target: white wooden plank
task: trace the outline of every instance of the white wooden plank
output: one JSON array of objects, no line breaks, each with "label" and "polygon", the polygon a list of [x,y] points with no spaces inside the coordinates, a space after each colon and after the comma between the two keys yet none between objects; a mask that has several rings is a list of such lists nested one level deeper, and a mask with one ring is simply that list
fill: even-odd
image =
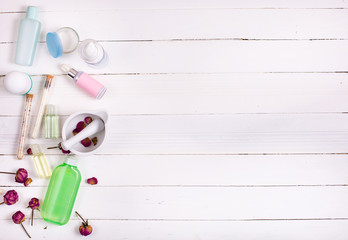
[{"label": "white wooden plank", "polygon": [[[348,218],[348,210],[346,200],[348,196],[348,187],[342,187],[217,187],[100,187],[96,186],[80,187],[74,209],[82,213],[88,213],[89,218],[106,219],[156,219],[161,220],[165,219],[174,220],[216,220],[269,219],[338,218]],[[2,207],[0,219],[7,219],[10,214],[22,208],[27,213],[31,209],[26,209],[28,202],[33,196],[43,200],[46,189],[41,187],[23,187],[3,187],[4,192],[14,188],[18,192],[20,200],[14,205]]]},{"label": "white wooden plank", "polygon": [[[145,239],[160,240],[179,240],[183,239],[200,240],[218,239],[223,240],[230,240],[231,238],[243,240],[257,240],[261,238],[272,240],[277,240],[281,239],[286,240],[300,239],[315,240],[327,240],[331,239],[340,240],[345,240],[348,233],[346,226],[348,222],[347,220],[340,220],[336,221],[332,220],[293,221],[143,221],[121,220],[116,221],[110,220],[93,220],[88,221],[93,228],[93,233],[87,238],[100,239],[109,239],[112,235],[112,239],[119,240],[124,239],[141,240]],[[33,239],[53,239],[57,236],[68,239],[75,238],[83,238],[78,234],[78,229],[81,224],[80,220],[70,220],[70,222],[62,227],[47,223],[40,219],[35,219],[33,227],[29,226],[29,220],[26,220],[24,224],[31,235]],[[0,220],[0,230],[4,230],[1,235],[8,240],[15,240],[26,237],[25,233],[20,229],[18,225],[12,223],[12,220]]]},{"label": "white wooden plank", "polygon": [[158,9],[205,8],[310,8],[308,9],[317,8],[347,8],[347,4],[345,1],[335,0],[324,0],[319,1],[313,0],[298,0],[292,1],[280,0],[266,0],[266,1],[250,0],[246,1],[242,0],[232,0],[234,1],[218,0],[213,1],[207,0],[192,0],[188,1],[182,0],[173,1],[169,0],[164,1],[162,0],[149,0],[145,1],[133,0],[103,0],[99,1],[87,0],[79,0],[71,1],[65,0],[57,2],[53,1],[46,1],[34,0],[26,1],[24,5],[20,0],[12,1],[1,4],[0,11],[24,11],[26,5],[35,5],[47,11],[64,11],[68,12],[72,11],[99,10],[135,9]]},{"label": "white wooden plank", "polygon": [[[347,186],[331,186],[346,184],[347,155],[318,155],[254,156],[226,155],[216,156],[212,154],[285,153],[347,153],[347,116],[337,113],[346,112],[346,74],[320,74],[312,72],[346,72],[347,41],[237,41],[232,39],[241,37],[263,39],[346,38],[346,11],[347,3],[343,1],[180,1],[79,1],[42,2],[31,1],[13,1],[0,5],[0,12],[12,12],[0,14],[0,26],[8,26],[3,32],[5,42],[14,41],[17,22],[28,4],[38,5],[43,11],[44,31],[66,24],[78,28],[82,38],[91,37],[101,40],[111,59],[109,67],[99,70],[89,69],[75,54],[58,60],[51,59],[42,42],[34,67],[29,68],[12,65],[14,44],[1,44],[0,75],[12,70],[20,70],[39,75],[46,73],[61,74],[56,64],[63,62],[73,64],[77,68],[93,73],[110,89],[106,98],[98,102],[88,98],[63,77],[59,76],[51,100],[61,108],[74,98],[82,101],[59,111],[64,115],[86,108],[109,108],[112,114],[110,139],[101,154],[84,159],[81,169],[84,179],[98,173],[101,184],[96,186],[82,185],[76,206],[83,215],[96,221],[93,239],[107,239],[115,233],[115,239],[261,239],[347,239],[346,222],[348,210],[346,206]],[[0,166],[13,169],[23,165],[33,172],[33,165],[29,158],[19,162],[14,159],[23,104],[20,97],[11,96],[0,90],[0,154],[11,154],[0,157]],[[2,206],[0,218],[0,232],[15,232],[9,238],[25,237],[23,231],[9,220],[14,211],[21,209],[29,216],[28,201],[33,196],[43,197],[47,180],[39,181],[34,174],[34,184],[27,188],[19,187],[6,174],[0,177],[1,192],[14,188],[20,193],[21,201],[13,206]],[[37,218],[39,228],[32,228],[34,239],[77,238],[79,221],[75,219],[70,225],[43,230],[44,223]],[[207,41],[190,41],[190,39],[227,38],[231,40]],[[47,146],[57,142],[40,139],[34,142]],[[120,40],[144,40],[161,40],[146,42],[116,42]],[[326,114],[287,114],[300,112],[326,112]],[[265,8],[309,8],[305,10],[269,9]],[[50,155],[53,164],[58,163],[60,156]],[[262,74],[257,72],[288,72],[288,74]],[[224,73],[253,72],[257,74],[211,74]],[[222,26],[220,22],[237,20],[241,20]],[[171,114],[166,116],[157,115],[141,116],[136,114]],[[274,112],[282,114],[243,114]],[[109,29],[109,22],[114,22],[115,28]],[[336,8],[331,10],[319,10],[314,8]],[[179,115],[199,113],[212,115]],[[305,74],[293,74],[293,72],[309,72]],[[167,154],[193,154],[173,156]],[[34,81],[42,80],[40,75]],[[225,113],[244,113],[231,115]],[[136,156],[142,154],[161,154]]]},{"label": "white wooden plank", "polygon": [[[347,121],[348,115],[344,114],[242,114],[238,115],[177,115],[112,116],[110,120],[109,137],[100,153],[107,154],[214,154],[245,153],[346,153],[348,140]],[[1,131],[0,136],[0,154],[15,154],[17,148],[18,136],[20,128],[21,117],[1,117],[0,122]],[[41,139],[32,141],[29,138],[28,143],[35,142],[48,146],[56,145],[58,141]]]},{"label": "white wooden plank", "polygon": [[[79,167],[85,177],[82,181],[82,186],[87,186],[86,179],[92,177],[97,177],[99,186],[206,186],[264,186],[285,185],[289,186],[310,185],[348,185],[348,156],[344,155],[282,155],[278,156],[268,155],[236,155],[228,156],[222,155],[214,156],[196,155],[192,156],[178,155],[104,155],[94,155],[87,157],[79,157],[81,161]],[[1,171],[15,172],[19,168],[26,168],[33,181],[31,185],[38,187],[47,186],[47,179],[39,179],[30,155],[26,156],[24,160],[20,161],[15,160],[15,156],[0,156]],[[14,181],[14,175],[0,174],[0,186],[10,186],[17,187],[22,185]],[[45,155],[52,169],[63,161],[64,155]],[[112,170],[113,174],[105,174],[106,167]]]},{"label": "white wooden plank", "polygon": [[[53,12],[44,12],[39,15],[42,23],[41,41],[45,41],[47,32],[55,31],[64,26],[71,26],[79,33],[81,40],[88,38],[100,40],[160,40],[183,39],[236,39],[240,38],[247,39],[319,39],[348,38],[346,27],[348,23],[347,17],[348,9],[285,9],[190,9],[182,10],[162,10],[129,10],[111,11],[75,12],[69,15],[65,11]],[[25,13],[9,13],[0,15],[0,22],[9,23],[0,25],[0,42],[15,42],[20,18],[24,18]],[[109,26],[112,21],[112,27]]]},{"label": "white wooden plank", "polygon": [[[84,109],[88,106],[108,109],[111,114],[201,114],[232,113],[288,113],[311,112],[348,112],[348,79],[346,74],[338,74],[318,73],[314,74],[274,73],[270,74],[248,73],[233,73],[229,74],[181,74],[159,75],[93,75],[109,89],[102,100],[96,100],[92,98],[82,90],[75,86],[67,76],[55,76],[48,102],[57,105],[60,114],[67,115],[79,109]],[[2,79],[0,79],[0,103],[1,115],[21,115],[24,99],[20,96],[16,96],[9,93],[4,89]],[[34,95],[33,114],[35,114],[36,106],[41,96],[42,87],[45,80],[45,76],[33,76],[34,84],[32,91]],[[73,97],[80,100],[71,104]]]},{"label": "white wooden plank", "polygon": [[346,40],[337,41],[237,41],[206,41],[142,42],[106,42],[102,43],[110,57],[109,65],[103,69],[91,69],[79,58],[77,53],[57,59],[51,58],[44,43],[40,44],[33,66],[29,68],[16,65],[12,62],[15,44],[0,44],[0,51],[4,55],[0,60],[0,74],[5,74],[11,70],[26,71],[30,74],[41,74],[46,73],[55,74],[62,73],[59,67],[60,63],[70,64],[79,70],[90,69],[85,71],[92,73],[210,73],[233,72],[325,72],[346,71],[348,64],[345,60],[348,53],[348,45]]}]

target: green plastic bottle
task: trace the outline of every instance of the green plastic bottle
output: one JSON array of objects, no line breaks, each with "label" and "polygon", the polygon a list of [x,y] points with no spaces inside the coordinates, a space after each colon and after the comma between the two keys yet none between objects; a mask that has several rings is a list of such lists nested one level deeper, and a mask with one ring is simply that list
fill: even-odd
[{"label": "green plastic bottle", "polygon": [[50,181],[41,210],[41,216],[45,221],[60,225],[65,225],[69,220],[79,188],[81,180],[81,176],[80,172],[77,167],[78,160],[75,157],[67,156],[64,163],[56,167],[53,172]]}]

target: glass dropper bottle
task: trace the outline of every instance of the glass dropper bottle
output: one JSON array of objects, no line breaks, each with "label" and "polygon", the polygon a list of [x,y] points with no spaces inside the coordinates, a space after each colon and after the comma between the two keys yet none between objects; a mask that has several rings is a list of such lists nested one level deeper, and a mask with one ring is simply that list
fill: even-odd
[{"label": "glass dropper bottle", "polygon": [[35,166],[35,167],[40,178],[46,178],[51,176],[52,172],[50,167],[47,161],[46,157],[37,144],[33,144],[32,146],[33,158]]},{"label": "glass dropper bottle", "polygon": [[57,110],[55,106],[56,105],[48,104],[46,106],[46,111],[44,119],[45,123],[45,138],[50,139],[55,139],[59,137],[59,119],[57,114]]}]

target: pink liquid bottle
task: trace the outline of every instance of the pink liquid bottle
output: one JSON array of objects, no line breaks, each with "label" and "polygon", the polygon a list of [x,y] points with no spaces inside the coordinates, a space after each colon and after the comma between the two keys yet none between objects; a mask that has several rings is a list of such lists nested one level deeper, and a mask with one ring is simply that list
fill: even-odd
[{"label": "pink liquid bottle", "polygon": [[62,66],[61,64],[61,69],[66,73],[72,78],[73,78],[76,85],[84,90],[88,93],[93,97],[97,99],[101,99],[106,91],[106,90],[105,86],[87,74],[81,71],[78,71],[64,64]]}]

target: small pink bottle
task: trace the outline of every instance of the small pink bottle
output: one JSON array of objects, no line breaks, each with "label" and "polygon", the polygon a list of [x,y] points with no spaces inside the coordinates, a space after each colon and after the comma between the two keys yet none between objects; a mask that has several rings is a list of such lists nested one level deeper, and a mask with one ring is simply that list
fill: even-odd
[{"label": "small pink bottle", "polygon": [[73,78],[76,85],[84,90],[88,93],[93,97],[97,99],[101,99],[106,91],[106,90],[105,86],[87,74],[81,71],[78,71],[64,64],[62,66],[61,64],[61,69],[65,72],[72,78]]}]

